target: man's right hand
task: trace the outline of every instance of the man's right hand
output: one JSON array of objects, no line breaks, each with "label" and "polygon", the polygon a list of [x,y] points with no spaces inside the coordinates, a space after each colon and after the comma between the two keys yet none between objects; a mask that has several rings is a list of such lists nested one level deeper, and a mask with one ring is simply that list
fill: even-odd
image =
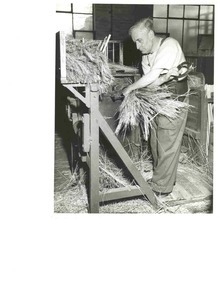
[{"label": "man's right hand", "polygon": [[132,84],[126,87],[122,90],[122,94],[126,97],[127,95],[133,91]]}]

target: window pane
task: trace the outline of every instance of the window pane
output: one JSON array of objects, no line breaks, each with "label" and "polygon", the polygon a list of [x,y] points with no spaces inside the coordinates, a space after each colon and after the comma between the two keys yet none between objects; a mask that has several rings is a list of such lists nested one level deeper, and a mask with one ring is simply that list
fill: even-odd
[{"label": "window pane", "polygon": [[73,4],[73,12],[76,13],[92,13],[92,4],[88,4],[82,3],[85,1],[78,1],[74,3]]},{"label": "window pane", "polygon": [[154,5],[153,12],[153,17],[165,17],[166,19],[167,15],[167,5]]},{"label": "window pane", "polygon": [[213,18],[213,6],[201,6],[200,9],[200,19],[212,20]]},{"label": "window pane", "polygon": [[198,19],[198,17],[199,7],[197,6],[187,6],[186,4],[185,9],[185,18],[189,18]]},{"label": "window pane", "polygon": [[73,15],[74,19],[74,30],[93,30],[93,17],[89,15],[77,14],[75,14]]},{"label": "window pane", "polygon": [[108,45],[108,59],[111,61],[109,62],[119,63],[119,43],[114,43],[110,42]]},{"label": "window pane", "polygon": [[196,20],[185,20],[184,23],[184,36],[183,49],[186,55],[196,55],[197,53],[197,44],[198,26],[198,21]]},{"label": "window pane", "polygon": [[182,18],[183,16],[183,5],[170,5],[169,8],[169,17],[178,17]]},{"label": "window pane", "polygon": [[61,3],[63,4],[57,3],[56,6],[56,11],[60,11],[71,12],[71,4]]},{"label": "window pane", "polygon": [[108,58],[112,63],[113,61],[113,43],[109,43],[108,46]]},{"label": "window pane", "polygon": [[155,19],[153,20],[154,26],[154,31],[157,33],[164,33],[166,32],[167,20],[165,19]]},{"label": "window pane", "polygon": [[170,34],[170,36],[177,40],[180,44],[182,47],[182,34],[183,20],[168,20],[168,31]]},{"label": "window pane", "polygon": [[201,50],[213,50],[214,41],[214,37],[211,35],[202,35],[201,37],[200,35],[199,48]]},{"label": "window pane", "polygon": [[75,33],[75,37],[76,39],[80,39],[84,38],[89,40],[93,39],[93,33],[91,32],[77,32]]},{"label": "window pane", "polygon": [[63,31],[68,32],[72,32],[72,14],[64,13],[56,13],[56,31],[54,32]]},{"label": "window pane", "polygon": [[200,21],[199,34],[213,34],[213,22],[211,21]]},{"label": "window pane", "polygon": [[114,46],[115,46],[114,51],[114,62],[118,63],[120,59],[119,56],[119,44],[116,43]]}]

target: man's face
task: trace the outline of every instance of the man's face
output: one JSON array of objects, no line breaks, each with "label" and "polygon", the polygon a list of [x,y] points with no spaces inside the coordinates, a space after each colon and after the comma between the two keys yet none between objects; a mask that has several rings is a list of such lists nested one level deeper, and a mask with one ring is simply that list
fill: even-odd
[{"label": "man's face", "polygon": [[144,28],[138,28],[134,29],[131,36],[133,41],[136,43],[136,48],[141,51],[142,54],[147,54],[151,52],[152,50],[153,45],[153,41],[152,32],[147,30]]}]

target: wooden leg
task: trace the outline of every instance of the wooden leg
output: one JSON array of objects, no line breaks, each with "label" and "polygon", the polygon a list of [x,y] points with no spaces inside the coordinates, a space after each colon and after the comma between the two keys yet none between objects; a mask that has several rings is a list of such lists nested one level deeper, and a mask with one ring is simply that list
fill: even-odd
[{"label": "wooden leg", "polygon": [[206,163],[206,145],[207,133],[207,129],[208,111],[208,105],[206,97],[205,91],[202,91],[201,94],[201,141],[200,139],[201,147],[201,152],[202,152],[200,157],[201,159],[201,163]]},{"label": "wooden leg", "polygon": [[90,95],[91,100],[90,119],[90,135],[91,139],[90,144],[90,177],[89,198],[90,212],[93,213],[98,213],[99,211],[99,126],[97,117],[98,111],[98,104],[99,94],[92,84],[91,86]]}]

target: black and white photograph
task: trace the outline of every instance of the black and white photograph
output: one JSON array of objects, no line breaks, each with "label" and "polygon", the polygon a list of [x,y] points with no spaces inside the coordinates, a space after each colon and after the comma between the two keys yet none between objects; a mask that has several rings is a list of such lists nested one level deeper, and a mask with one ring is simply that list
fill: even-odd
[{"label": "black and white photograph", "polygon": [[55,152],[54,213],[213,213],[213,171],[214,93],[214,47],[215,5],[133,4],[92,4],[76,1],[72,4],[56,4],[56,53]]},{"label": "black and white photograph", "polygon": [[2,28],[1,39],[1,152],[1,214],[0,257],[1,265],[0,284],[9,285],[76,285],[94,284],[99,285],[196,285],[219,285],[220,233],[219,229],[220,205],[218,170],[219,108],[219,40],[217,35],[219,27],[220,1],[196,1],[96,0],[72,1],[3,1],[1,17]]}]

